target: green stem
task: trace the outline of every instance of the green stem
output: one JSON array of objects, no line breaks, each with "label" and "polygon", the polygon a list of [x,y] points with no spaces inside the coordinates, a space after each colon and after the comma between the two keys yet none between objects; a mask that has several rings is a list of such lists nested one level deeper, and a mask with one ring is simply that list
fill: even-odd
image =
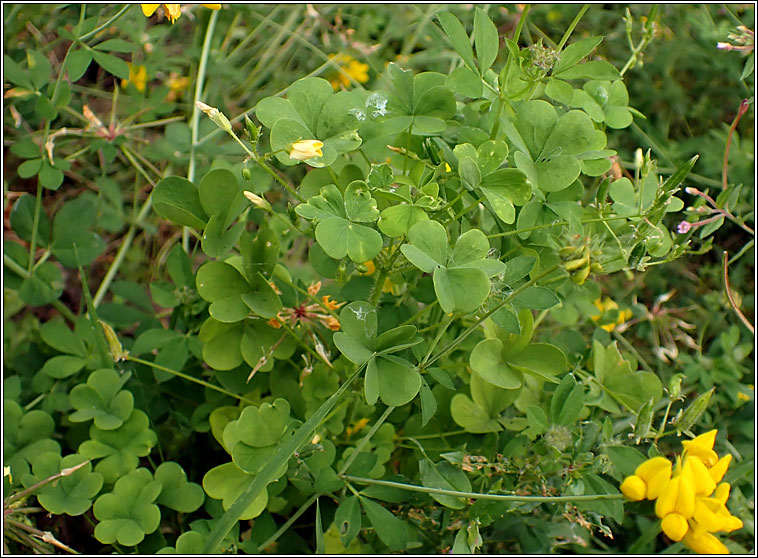
[{"label": "green stem", "polygon": [[278,540],[295,522],[316,500],[322,494],[320,493],[314,494],[303,504],[298,509],[274,534],[262,543],[258,548],[260,550],[264,550]]},{"label": "green stem", "polygon": [[133,5],[131,4],[127,4],[118,12],[112,17],[103,24],[91,31],[80,37],[79,36],[79,41],[83,42],[94,36],[95,36],[112,25],[116,21],[125,14],[128,9]]},{"label": "green stem", "polygon": [[552,503],[609,500],[620,500],[625,497],[621,494],[568,495],[564,496],[527,496],[468,492],[425,487],[390,481],[379,480],[340,474],[341,479],[358,484],[384,486],[422,493],[443,495],[471,499],[532,503]]},{"label": "green stem", "polygon": [[483,322],[519,294],[543,278],[549,275],[558,269],[560,265],[555,265],[516,289],[508,296],[486,313],[454,340],[445,347],[436,355],[423,366],[418,367],[425,368],[429,366],[444,355],[451,351],[473,332]]},{"label": "green stem", "polygon": [[344,474],[360,453],[363,448],[373,436],[379,428],[386,420],[391,413],[396,408],[393,406],[389,406],[380,417],[368,432],[355,447],[355,451],[351,454],[343,465],[338,473],[340,475]]},{"label": "green stem", "polygon": [[223,388],[181,372],[163,366],[131,355],[127,355],[126,360],[130,361],[160,370],[171,374],[202,386],[216,391],[228,396],[252,405],[256,405],[256,402],[245,397],[231,392]]},{"label": "green stem", "polygon": [[[505,237],[524,232],[526,232],[559,226],[564,226],[570,223],[567,221],[559,221],[531,227],[487,235],[487,238]],[[599,222],[605,222],[617,220],[645,217],[648,214],[637,214],[622,216],[616,216],[597,218],[582,219],[579,223],[584,224]]]},{"label": "green stem", "polygon": [[38,181],[34,215],[30,241],[29,256],[27,266],[27,270],[31,275],[34,265],[34,257],[36,249],[36,239],[42,202],[42,187]]},{"label": "green stem", "polygon": [[[102,301],[125,258],[127,253],[130,249],[138,227],[151,209],[152,192],[145,201],[135,219],[122,240],[116,255],[101,283],[93,299],[93,305],[97,308]],[[122,145],[122,150],[129,160],[136,166],[138,166],[126,148]]]},{"label": "green stem", "polygon": [[[190,182],[194,181],[196,164],[195,159],[195,152],[197,145],[199,129],[199,120],[200,110],[197,105],[203,90],[210,47],[218,15],[218,11],[213,11],[210,17],[204,40],[199,64],[197,73],[192,112],[190,123],[191,135],[191,139],[187,177]],[[182,232],[182,246],[187,254],[189,251],[189,227],[184,226]]]},{"label": "green stem", "polygon": [[442,336],[445,332],[454,319],[454,315],[446,316],[442,323],[438,326],[439,330],[432,342],[429,346],[426,354],[421,362],[420,367],[424,368],[427,361],[430,358],[431,354],[438,344]]},{"label": "green stem", "polygon": [[465,430],[457,430],[455,431],[445,432],[441,432],[433,434],[422,435],[418,435],[411,437],[403,436],[399,436],[398,439],[403,440],[414,440],[433,439],[459,435],[464,434],[470,434]]},{"label": "green stem", "polygon": [[556,49],[557,52],[560,52],[564,46],[586,11],[588,10],[590,6],[589,4],[585,4],[571,23],[564,34]]},{"label": "green stem", "polygon": [[42,480],[28,488],[22,491],[13,494],[4,500],[4,508],[8,508],[13,502],[20,500],[33,493],[44,486],[61,478],[70,475],[77,470],[85,466],[85,465],[91,461],[89,459],[73,467],[66,468],[55,474]]}]

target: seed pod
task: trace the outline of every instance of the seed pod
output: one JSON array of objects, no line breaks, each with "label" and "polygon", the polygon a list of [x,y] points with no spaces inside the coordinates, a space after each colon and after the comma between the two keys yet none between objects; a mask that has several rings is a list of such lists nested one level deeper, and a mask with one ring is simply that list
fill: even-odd
[{"label": "seed pod", "polygon": [[244,121],[246,130],[249,136],[250,142],[254,144],[258,141],[260,134],[261,128],[254,125],[246,114]]},{"label": "seed pod", "polygon": [[584,266],[590,262],[590,258],[588,253],[585,254],[579,258],[575,259],[569,261],[564,264],[564,269],[569,272],[580,268]]},{"label": "seed pod", "polygon": [[250,181],[252,174],[250,168],[244,167],[241,172],[242,176],[245,181]]},{"label": "seed pod", "polygon": [[697,421],[702,414],[707,408],[709,402],[712,395],[715,390],[715,386],[708,391],[702,394],[690,404],[684,412],[676,418],[673,424],[677,431],[678,432],[688,431]]},{"label": "seed pod", "polygon": [[635,423],[634,430],[635,438],[638,443],[647,437],[650,431],[654,414],[653,406],[654,404],[653,397],[649,401],[642,405],[637,415],[637,419]]}]

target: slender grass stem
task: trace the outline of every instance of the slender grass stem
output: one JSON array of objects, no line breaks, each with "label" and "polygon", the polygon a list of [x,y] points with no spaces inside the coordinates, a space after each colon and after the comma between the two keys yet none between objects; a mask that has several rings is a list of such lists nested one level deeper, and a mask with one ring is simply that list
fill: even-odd
[{"label": "slender grass stem", "polygon": [[358,484],[382,486],[429,494],[436,494],[471,499],[475,499],[499,501],[533,503],[553,503],[606,500],[620,500],[625,497],[621,494],[603,494],[581,495],[551,496],[528,496],[469,492],[425,487],[390,481],[379,480],[340,474],[343,480]]}]

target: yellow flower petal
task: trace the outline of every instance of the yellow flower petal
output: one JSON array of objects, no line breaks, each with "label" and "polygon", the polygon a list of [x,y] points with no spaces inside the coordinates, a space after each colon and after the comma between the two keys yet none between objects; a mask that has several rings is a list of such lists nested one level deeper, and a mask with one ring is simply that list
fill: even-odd
[{"label": "yellow flower petal", "polygon": [[625,479],[620,486],[620,489],[626,498],[633,501],[639,501],[645,499],[647,492],[647,486],[643,479],[633,474]]},{"label": "yellow flower petal", "polygon": [[322,157],[323,153],[321,148],[324,146],[323,142],[316,140],[301,140],[292,144],[289,154],[290,158],[301,161],[316,157]]},{"label": "yellow flower petal", "polygon": [[662,457],[655,457],[644,462],[635,470],[635,474],[643,480],[647,486],[647,498],[652,501],[659,496],[671,478],[672,465],[670,461]]},{"label": "yellow flower petal", "polygon": [[723,478],[727,470],[729,465],[732,458],[732,454],[727,454],[720,459],[717,463],[708,470],[709,473],[714,482],[719,483]]},{"label": "yellow flower petal", "polygon": [[729,554],[728,550],[718,538],[707,532],[704,533],[700,536],[696,538],[690,530],[683,538],[681,542],[688,548],[699,554]]},{"label": "yellow flower petal", "polygon": [[216,10],[220,10],[221,6],[220,4],[203,4],[201,5],[209,9]]},{"label": "yellow flower petal", "polygon": [[686,518],[691,518],[695,510],[695,489],[694,482],[689,479],[684,474],[670,480],[665,487],[656,501],[655,510],[656,514],[659,518],[663,518],[672,513],[678,513]]},{"label": "yellow flower petal", "polygon": [[716,488],[716,483],[710,474],[708,470],[700,458],[693,456],[689,456],[686,458],[692,470],[694,477],[696,495],[710,496]]},{"label": "yellow flower petal", "polygon": [[715,492],[713,496],[716,499],[720,501],[725,505],[729,497],[730,492],[730,488],[731,488],[729,483],[724,482],[718,485]]},{"label": "yellow flower petal", "polygon": [[676,513],[672,513],[663,518],[661,525],[663,531],[669,538],[675,541],[681,541],[689,529],[688,521],[681,515]]},{"label": "yellow flower petal", "polygon": [[143,13],[145,17],[149,17],[153,15],[153,14],[157,9],[160,5],[161,4],[140,4]]},{"label": "yellow flower petal", "polygon": [[181,16],[181,4],[164,4],[164,9],[167,17],[172,24]]},{"label": "yellow flower petal", "polygon": [[[724,505],[720,501],[710,498],[699,498],[696,504],[695,511],[693,517],[697,522],[700,529],[704,529],[709,532],[716,532],[722,530],[730,514]],[[723,509],[727,513],[718,513]]]}]

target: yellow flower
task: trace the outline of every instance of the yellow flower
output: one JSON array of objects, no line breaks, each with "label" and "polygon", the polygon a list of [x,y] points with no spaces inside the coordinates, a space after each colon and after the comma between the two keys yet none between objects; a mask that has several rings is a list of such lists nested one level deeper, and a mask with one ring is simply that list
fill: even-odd
[{"label": "yellow flower", "polygon": [[324,145],[322,141],[310,139],[312,140],[301,140],[292,144],[289,154],[290,158],[297,160],[302,161],[316,157],[322,157],[323,153],[321,149]]},{"label": "yellow flower", "polygon": [[713,467],[719,459],[715,451],[713,451],[717,430],[714,429],[691,440],[686,440],[682,442],[685,455],[699,457],[707,467]]},{"label": "yellow flower", "polygon": [[131,63],[128,63],[129,69],[129,79],[122,79],[120,87],[125,88],[131,83],[140,92],[145,92],[147,81],[147,76],[146,67],[143,65],[139,65]]},{"label": "yellow flower", "polygon": [[173,101],[179,98],[182,92],[188,88],[191,82],[190,77],[181,76],[175,72],[171,72],[170,76],[166,82],[166,84],[170,90],[166,97],[166,100]]},{"label": "yellow flower", "polygon": [[330,300],[330,296],[325,294],[322,298],[323,305],[330,310],[334,311],[340,308],[346,302],[338,302]]},{"label": "yellow flower", "polygon": [[[164,13],[172,24],[181,16],[181,4],[163,4],[164,9]],[[143,14],[147,17],[151,17],[160,5],[161,4],[140,4]],[[219,4],[201,4],[205,7],[214,10],[219,10],[222,6]]]},{"label": "yellow flower", "polygon": [[353,434],[358,432],[364,428],[369,422],[369,418],[362,418],[356,422],[353,426],[347,426],[345,430],[346,434],[348,438]]},{"label": "yellow flower", "polygon": [[726,506],[730,490],[729,483],[718,484],[724,476],[733,456],[728,454],[719,459],[713,449],[717,432],[713,430],[693,439],[682,442],[683,448],[682,456],[676,458],[676,468],[665,458],[659,457],[647,460],[635,470],[635,474],[626,478],[621,485],[621,491],[628,499],[637,501],[647,498],[655,501],[655,513],[661,520],[661,529],[671,540],[678,541],[698,553],[728,553],[727,549],[712,533],[721,531],[730,532],[743,527],[742,521],[730,513]]},{"label": "yellow flower", "polygon": [[618,310],[618,317],[615,322],[601,325],[600,327],[606,331],[610,332],[614,330],[616,326],[622,324],[632,317],[633,313],[630,309],[619,310],[618,304],[607,296],[602,300],[598,299],[593,303],[598,310],[600,310],[600,315],[590,317],[595,322],[600,321],[605,314],[614,310]]},{"label": "yellow flower", "polygon": [[337,90],[341,87],[348,88],[351,83],[349,76],[358,83],[366,83],[369,79],[368,75],[369,65],[358,61],[352,57],[346,54],[335,55],[330,53],[329,58],[338,63],[342,71],[337,73],[329,80],[335,90]]},{"label": "yellow flower", "polygon": [[655,457],[644,462],[635,470],[635,474],[629,477],[622,483],[621,488],[622,493],[630,499],[637,501],[646,498],[650,500],[656,499],[670,480],[672,467],[671,462],[662,457]]},{"label": "yellow flower", "polygon": [[693,532],[689,531],[681,540],[684,545],[698,554],[729,554],[729,552],[725,545],[717,538],[709,532],[703,532],[700,537],[695,536]]},{"label": "yellow flower", "polygon": [[368,261],[363,263],[363,264],[366,268],[366,272],[358,273],[361,275],[369,276],[376,272],[376,267],[372,259]]}]

